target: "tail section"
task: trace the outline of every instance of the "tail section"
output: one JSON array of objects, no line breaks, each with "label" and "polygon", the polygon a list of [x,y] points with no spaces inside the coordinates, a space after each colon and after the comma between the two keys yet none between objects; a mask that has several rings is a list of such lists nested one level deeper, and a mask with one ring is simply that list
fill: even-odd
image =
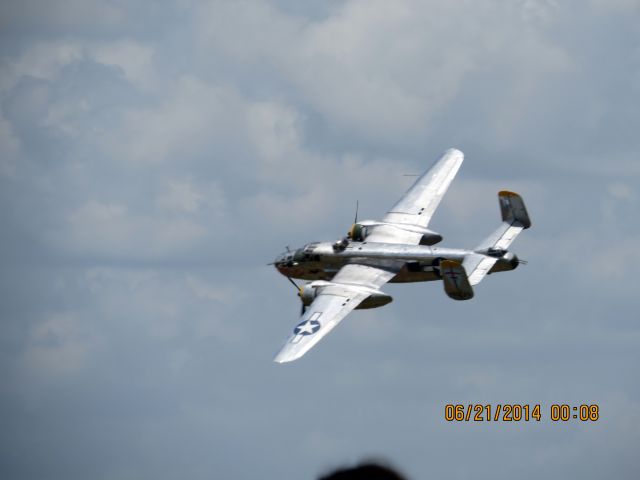
[{"label": "tail section", "polygon": [[502,224],[474,250],[480,253],[490,253],[493,251],[506,250],[521,231],[530,227],[531,222],[525,206],[522,197],[516,193],[507,191],[502,191],[498,193],[502,220]]},{"label": "tail section", "polygon": [[521,196],[516,193],[508,191],[501,191],[498,193],[502,219],[503,221],[512,225],[518,223],[525,229],[529,228],[531,224],[525,205]]},{"label": "tail section", "polygon": [[[468,278],[470,285],[476,285],[495,267],[501,270],[510,270],[516,267],[518,263],[517,257],[511,252],[506,251],[521,231],[530,227],[531,222],[522,197],[516,193],[508,191],[502,191],[498,193],[502,222],[497,229],[475,248],[475,253],[466,256],[462,264],[469,274]],[[500,260],[500,265],[494,265]]]}]

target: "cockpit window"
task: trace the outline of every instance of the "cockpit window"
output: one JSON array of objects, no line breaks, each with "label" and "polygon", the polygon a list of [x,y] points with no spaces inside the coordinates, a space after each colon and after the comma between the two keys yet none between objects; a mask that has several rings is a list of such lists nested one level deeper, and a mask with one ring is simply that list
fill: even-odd
[{"label": "cockpit window", "polygon": [[303,249],[306,252],[312,252],[319,243],[317,242],[312,242],[314,243],[310,243],[304,246]]}]

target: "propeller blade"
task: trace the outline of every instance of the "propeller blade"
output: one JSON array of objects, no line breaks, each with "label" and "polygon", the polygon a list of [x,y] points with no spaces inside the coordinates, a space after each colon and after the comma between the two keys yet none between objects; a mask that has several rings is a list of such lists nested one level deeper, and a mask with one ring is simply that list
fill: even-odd
[{"label": "propeller blade", "polygon": [[357,199],[356,204],[356,209],[355,213],[354,224],[358,223],[357,222],[358,216],[359,202]]},{"label": "propeller blade", "polygon": [[296,289],[297,290],[298,290],[299,292],[300,288],[290,277],[286,277],[289,282],[291,282]]}]

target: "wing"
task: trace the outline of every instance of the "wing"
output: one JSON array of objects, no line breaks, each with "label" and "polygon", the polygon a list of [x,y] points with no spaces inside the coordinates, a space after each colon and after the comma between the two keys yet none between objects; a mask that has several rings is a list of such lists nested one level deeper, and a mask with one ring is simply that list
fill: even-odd
[{"label": "wing", "polygon": [[418,245],[423,234],[418,231],[427,227],[434,213],[453,179],[457,173],[464,159],[463,153],[455,149],[449,149],[442,156],[428,171],[424,173],[384,217],[381,225],[372,226],[366,240],[372,242],[414,244]]},{"label": "wing", "polygon": [[351,264],[343,267],[329,284],[320,288],[316,297],[293,330],[280,351],[273,360],[279,363],[289,362],[300,358],[334,328],[348,314],[380,287],[391,279],[396,273],[372,267],[361,265]]}]

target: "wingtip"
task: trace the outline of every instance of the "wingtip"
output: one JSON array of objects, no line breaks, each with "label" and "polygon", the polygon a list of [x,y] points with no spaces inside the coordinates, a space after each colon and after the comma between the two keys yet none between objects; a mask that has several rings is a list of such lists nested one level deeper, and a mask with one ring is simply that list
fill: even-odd
[{"label": "wingtip", "polygon": [[452,155],[460,157],[462,160],[464,157],[464,153],[460,150],[456,148],[453,147],[446,150],[445,154],[450,155]]},{"label": "wingtip", "polygon": [[288,363],[298,359],[303,355],[296,352],[296,353],[292,354],[291,352],[285,351],[284,347],[282,350],[277,353],[273,359],[273,362],[279,364]]},{"label": "wingtip", "polygon": [[282,351],[280,351],[274,356],[273,361],[275,363],[279,363],[277,364],[286,363],[287,361],[289,361],[284,358],[283,359]]},{"label": "wingtip", "polygon": [[291,362],[297,359],[297,357],[295,358],[290,358],[284,357],[278,354],[275,358],[274,356],[273,362],[278,364],[282,364]]}]

